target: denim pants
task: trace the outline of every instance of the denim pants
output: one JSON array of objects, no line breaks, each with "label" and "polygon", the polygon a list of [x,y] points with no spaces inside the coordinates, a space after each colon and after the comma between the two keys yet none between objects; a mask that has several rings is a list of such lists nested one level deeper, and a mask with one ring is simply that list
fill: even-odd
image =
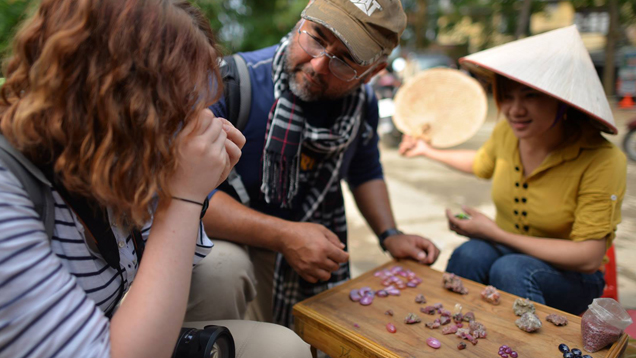
[{"label": "denim pants", "polygon": [[533,257],[519,253],[506,246],[492,243],[477,239],[471,239],[455,250],[451,256],[447,266],[446,271],[486,285],[491,285],[500,290],[577,315],[585,311],[593,299],[601,296],[605,284],[603,274],[599,271],[593,274],[587,274],[571,271],[565,271],[557,269],[545,262]]}]

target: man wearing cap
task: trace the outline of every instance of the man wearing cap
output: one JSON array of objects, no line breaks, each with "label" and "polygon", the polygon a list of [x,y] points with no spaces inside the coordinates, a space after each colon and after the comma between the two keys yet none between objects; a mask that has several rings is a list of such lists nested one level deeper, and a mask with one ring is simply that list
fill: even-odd
[{"label": "man wearing cap", "polygon": [[[346,225],[343,196],[340,182],[343,178],[348,182],[360,211],[379,238],[381,246],[395,258],[407,258],[431,265],[440,253],[432,242],[420,236],[404,234],[396,228],[380,163],[376,129],[378,122],[377,101],[366,82],[387,66],[386,58],[398,44],[406,23],[406,17],[399,0],[313,0],[304,10],[296,27],[275,46],[239,55],[248,63],[252,95],[250,115],[243,132],[247,139],[241,159],[236,168],[249,198],[249,207],[240,203],[236,189],[226,183],[210,196],[210,209],[203,220],[207,232],[216,239],[212,258],[195,267],[187,320],[242,318],[248,302],[257,294],[258,299],[249,307],[250,318],[292,326],[291,306],[296,303],[349,279]],[[227,110],[224,99],[211,108],[218,117],[227,117]],[[226,311],[225,317],[210,316],[205,301],[214,301],[217,311]]]}]

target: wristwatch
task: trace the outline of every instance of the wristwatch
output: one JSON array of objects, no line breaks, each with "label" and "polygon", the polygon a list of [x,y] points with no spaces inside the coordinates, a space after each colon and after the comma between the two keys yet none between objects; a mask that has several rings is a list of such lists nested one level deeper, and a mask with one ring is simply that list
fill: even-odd
[{"label": "wristwatch", "polygon": [[381,233],[378,237],[381,248],[385,251],[386,251],[386,246],[385,248],[384,242],[388,237],[396,235],[401,235],[404,233],[396,228],[390,228]]}]

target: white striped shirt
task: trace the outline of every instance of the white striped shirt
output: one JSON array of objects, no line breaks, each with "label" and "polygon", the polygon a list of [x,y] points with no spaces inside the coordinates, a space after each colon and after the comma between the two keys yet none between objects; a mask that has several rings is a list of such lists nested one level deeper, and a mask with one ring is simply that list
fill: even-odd
[{"label": "white striped shirt", "polygon": [[[121,283],[120,274],[108,265],[99,253],[91,250],[85,242],[83,226],[54,189],[52,191],[55,202],[55,226],[52,241],[50,241],[28,195],[14,175],[0,162],[0,357],[110,357],[109,321],[103,313],[116,304]],[[110,225],[118,243],[124,290],[128,290],[136,274],[138,264],[131,236],[114,225]],[[212,245],[201,225],[194,260],[194,265],[210,252]],[[141,230],[145,241],[150,231],[150,223]]]}]

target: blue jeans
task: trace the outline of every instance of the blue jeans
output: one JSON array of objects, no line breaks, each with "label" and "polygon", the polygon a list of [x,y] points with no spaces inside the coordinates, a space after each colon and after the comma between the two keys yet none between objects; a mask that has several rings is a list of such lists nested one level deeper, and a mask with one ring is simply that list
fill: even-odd
[{"label": "blue jeans", "polygon": [[448,263],[446,271],[486,285],[491,285],[500,290],[577,315],[585,311],[594,298],[600,297],[603,291],[605,283],[603,275],[599,270],[593,274],[587,274],[571,271],[558,270],[549,264],[533,257],[519,253],[505,246],[477,239],[471,239],[455,250]]}]

